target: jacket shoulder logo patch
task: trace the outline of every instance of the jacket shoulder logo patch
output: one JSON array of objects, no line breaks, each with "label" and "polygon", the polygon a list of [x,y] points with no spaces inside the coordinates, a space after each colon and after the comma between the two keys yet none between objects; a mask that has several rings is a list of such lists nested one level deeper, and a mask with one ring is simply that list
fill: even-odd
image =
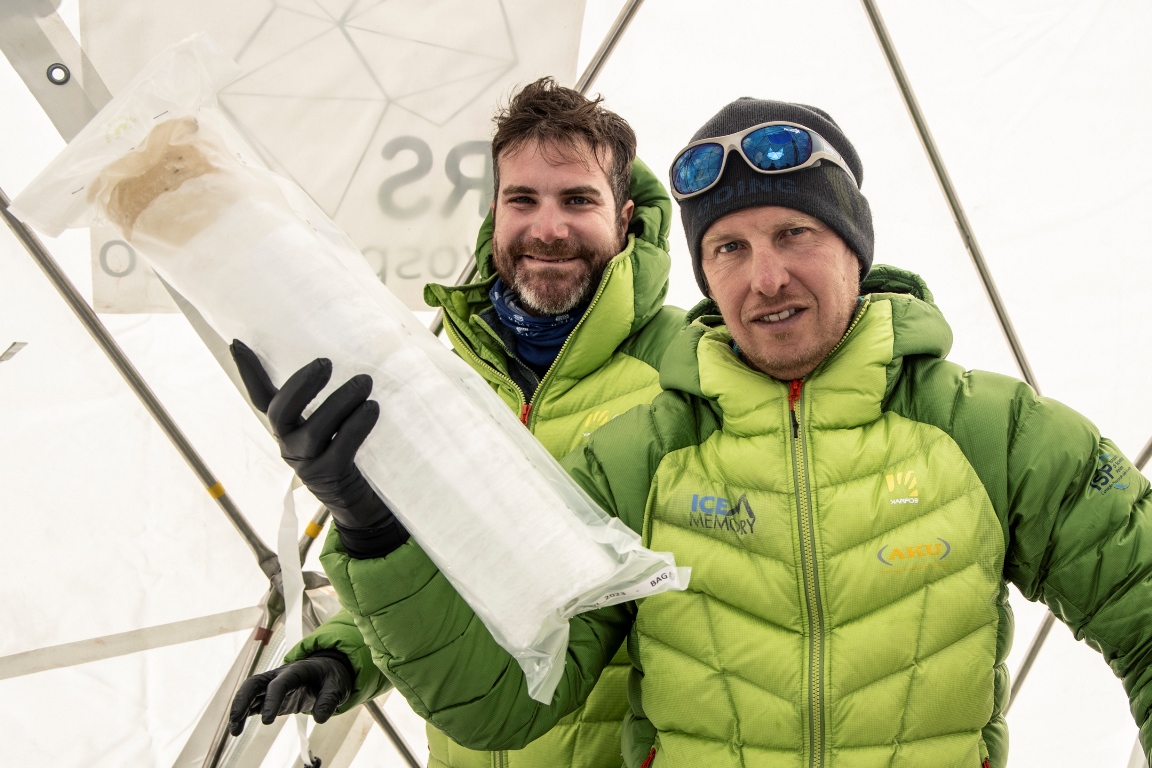
[{"label": "jacket shoulder logo patch", "polygon": [[1123,490],[1129,487],[1130,483],[1121,482],[1130,473],[1131,467],[1122,456],[1102,453],[1097,457],[1097,467],[1089,487],[1104,495],[1114,488],[1118,490]]}]

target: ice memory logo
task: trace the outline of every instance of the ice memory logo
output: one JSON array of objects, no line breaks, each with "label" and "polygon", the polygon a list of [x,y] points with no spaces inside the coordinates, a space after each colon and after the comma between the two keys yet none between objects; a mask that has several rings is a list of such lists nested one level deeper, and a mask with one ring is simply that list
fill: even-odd
[{"label": "ice memory logo", "polygon": [[756,516],[744,493],[734,503],[724,497],[708,495],[693,494],[688,526],[730,531],[740,535],[754,534]]}]

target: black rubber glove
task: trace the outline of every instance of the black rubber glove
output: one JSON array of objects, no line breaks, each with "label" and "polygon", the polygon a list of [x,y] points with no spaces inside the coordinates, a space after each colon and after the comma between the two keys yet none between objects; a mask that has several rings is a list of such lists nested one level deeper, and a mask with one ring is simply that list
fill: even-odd
[{"label": "black rubber glove", "polygon": [[278,715],[309,712],[317,723],[324,723],[349,696],[353,688],[354,671],[346,655],[336,650],[317,651],[306,658],[248,678],[241,685],[232,703],[229,721],[229,732],[238,737],[243,731],[247,717],[258,714],[265,725],[272,723]]},{"label": "black rubber glove", "polygon": [[322,358],[313,361],[294,373],[280,390],[276,389],[253,351],[240,341],[234,340],[230,348],[253,405],[267,416],[284,459],[295,471],[302,482],[331,513],[345,548],[352,557],[360,559],[385,556],[409,539],[409,534],[371,487],[354,463],[355,454],[377,421],[380,405],[368,399],[372,384],[371,377],[364,375],[355,376],[338,388],[305,420],[302,411],[327,384],[332,374],[331,361]]}]

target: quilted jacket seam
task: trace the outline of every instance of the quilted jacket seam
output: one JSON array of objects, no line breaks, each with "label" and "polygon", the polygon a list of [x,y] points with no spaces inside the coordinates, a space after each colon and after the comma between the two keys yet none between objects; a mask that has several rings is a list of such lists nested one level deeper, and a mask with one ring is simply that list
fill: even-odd
[{"label": "quilted jacket seam", "polygon": [[[714,671],[739,680],[780,701],[794,706],[795,702],[779,695],[734,670],[721,670],[713,664],[707,662],[698,657],[643,631],[638,632],[651,642],[661,646],[676,654],[683,656],[694,662]],[[663,728],[658,730],[663,733]]]}]

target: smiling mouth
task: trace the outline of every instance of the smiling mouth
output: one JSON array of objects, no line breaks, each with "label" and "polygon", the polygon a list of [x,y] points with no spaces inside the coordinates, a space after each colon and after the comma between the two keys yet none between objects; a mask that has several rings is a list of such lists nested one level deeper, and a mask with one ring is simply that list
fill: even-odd
[{"label": "smiling mouth", "polygon": [[757,319],[762,322],[774,323],[783,321],[793,316],[799,312],[801,308],[792,308],[776,313],[770,314]]},{"label": "smiling mouth", "polygon": [[525,254],[521,257],[543,263],[552,264],[567,263],[578,259],[575,257],[557,259],[541,257],[530,254]]}]

